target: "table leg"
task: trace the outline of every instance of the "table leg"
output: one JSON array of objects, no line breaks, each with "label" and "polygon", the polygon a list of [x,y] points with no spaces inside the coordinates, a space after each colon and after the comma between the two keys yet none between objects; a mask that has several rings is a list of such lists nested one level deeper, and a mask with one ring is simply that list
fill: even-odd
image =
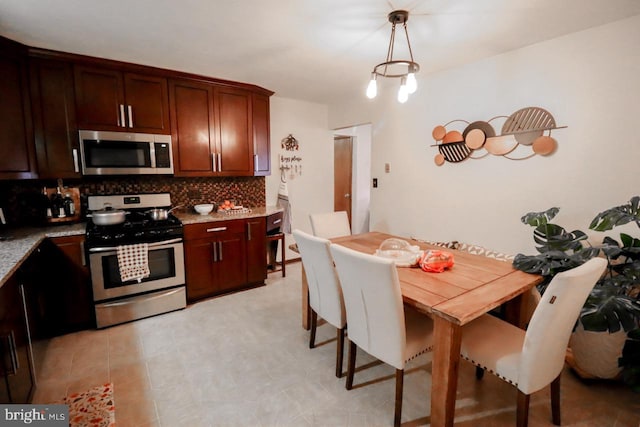
[{"label": "table leg", "polygon": [[302,327],[306,330],[310,330],[310,318],[311,314],[309,308],[309,303],[308,284],[304,266],[302,266],[301,273],[301,289],[302,293],[301,297],[302,315]]},{"label": "table leg", "polygon": [[460,355],[461,335],[461,327],[439,316],[434,316],[434,338],[435,342],[432,367],[431,415],[431,426],[438,427],[453,427]]},{"label": "table leg", "polygon": [[526,329],[526,326],[530,319],[526,318],[526,306],[530,297],[530,293],[528,292],[517,296],[504,304],[504,316],[506,321],[522,329]]}]

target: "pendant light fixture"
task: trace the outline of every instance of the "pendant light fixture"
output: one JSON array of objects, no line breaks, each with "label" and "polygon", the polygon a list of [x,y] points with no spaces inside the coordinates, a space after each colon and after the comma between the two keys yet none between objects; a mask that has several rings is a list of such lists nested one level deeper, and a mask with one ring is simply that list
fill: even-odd
[{"label": "pendant light fixture", "polygon": [[[371,74],[371,79],[366,91],[366,96],[371,99],[375,98],[377,94],[377,77],[400,78],[400,85],[397,98],[400,103],[406,102],[409,95],[415,92],[417,88],[417,82],[414,74],[419,71],[419,64],[414,61],[407,29],[407,23],[409,12],[404,10],[397,10],[389,13],[388,18],[392,25],[391,35],[387,54],[386,61],[375,66]],[[410,57],[410,60],[394,60],[393,55],[394,51],[396,24],[402,24],[406,38],[407,45]]]}]

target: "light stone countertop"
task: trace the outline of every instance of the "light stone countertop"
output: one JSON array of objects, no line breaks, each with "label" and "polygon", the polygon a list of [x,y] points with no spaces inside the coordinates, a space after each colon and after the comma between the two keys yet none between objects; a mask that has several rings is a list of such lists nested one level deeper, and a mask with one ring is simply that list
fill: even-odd
[{"label": "light stone countertop", "polygon": [[30,227],[18,228],[6,231],[3,236],[9,239],[0,241],[0,286],[2,286],[6,281],[20,266],[38,246],[43,239],[48,238],[78,235],[85,235],[86,223],[82,222],[68,225],[60,225],[41,227]]},{"label": "light stone countertop", "polygon": [[269,206],[265,207],[261,207],[251,208],[249,213],[236,214],[232,213],[230,214],[221,212],[217,213],[213,212],[206,215],[199,214],[194,211],[187,213],[178,211],[174,213],[182,222],[185,225],[201,223],[223,221],[237,219],[241,219],[261,217],[265,217],[278,212],[282,212],[284,208],[273,206]]},{"label": "light stone countertop", "polygon": [[[45,238],[50,238],[79,235],[85,235],[86,223],[82,222],[68,225],[60,225],[41,227],[27,227],[8,230],[3,235],[9,239],[0,241],[0,288],[21,265]],[[191,224],[261,217],[282,211],[281,207],[270,206],[264,207],[251,208],[251,212],[240,214],[213,213],[206,215],[201,215],[194,212],[190,213],[176,212],[175,215],[186,225]]]}]

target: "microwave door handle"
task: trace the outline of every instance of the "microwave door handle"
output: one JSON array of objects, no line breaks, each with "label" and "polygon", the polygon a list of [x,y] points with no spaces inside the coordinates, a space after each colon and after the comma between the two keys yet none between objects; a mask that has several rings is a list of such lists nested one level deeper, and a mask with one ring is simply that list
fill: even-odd
[{"label": "microwave door handle", "polygon": [[149,145],[150,160],[151,168],[156,168],[156,160],[155,145],[154,141],[150,141]]}]

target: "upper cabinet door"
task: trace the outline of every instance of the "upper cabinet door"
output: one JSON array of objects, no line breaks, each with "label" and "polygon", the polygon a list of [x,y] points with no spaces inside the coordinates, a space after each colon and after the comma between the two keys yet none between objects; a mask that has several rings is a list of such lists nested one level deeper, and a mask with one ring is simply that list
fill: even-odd
[{"label": "upper cabinet door", "polygon": [[75,73],[76,103],[78,124],[80,129],[95,130],[109,130],[122,131],[126,129],[126,124],[124,114],[124,86],[122,73],[118,71],[80,66],[75,66]]},{"label": "upper cabinet door", "polygon": [[173,153],[175,176],[214,176],[217,169],[217,164],[214,149],[214,131],[215,127],[213,97],[213,89],[211,85],[188,80],[178,80],[170,79],[169,86]]},{"label": "upper cabinet door", "polygon": [[169,121],[167,82],[165,78],[126,73],[115,70],[82,66],[75,66],[76,101],[79,127],[82,129],[124,131],[170,134]]},{"label": "upper cabinet door", "polygon": [[26,63],[24,57],[18,53],[13,53],[0,42],[0,179],[28,179],[37,177],[35,151],[33,141],[32,119],[30,109]]},{"label": "upper cabinet door", "polygon": [[263,176],[270,175],[270,120],[269,97],[264,95],[252,94],[253,137],[254,147],[254,176]]},{"label": "upper cabinet door", "polygon": [[34,130],[39,174],[40,178],[77,178],[81,177],[80,170],[79,146],[75,110],[75,102],[73,76],[73,69],[70,63],[52,60],[32,59],[30,63],[32,108],[34,123]]},{"label": "upper cabinet door", "polygon": [[218,176],[253,176],[253,139],[251,105],[251,93],[247,91],[224,87],[216,87],[215,96],[219,116],[216,148],[218,165],[217,164]]},{"label": "upper cabinet door", "polygon": [[144,76],[136,74],[127,73],[124,75],[126,108],[126,121],[129,128],[139,132],[169,134],[170,133],[167,79],[159,77]]}]

